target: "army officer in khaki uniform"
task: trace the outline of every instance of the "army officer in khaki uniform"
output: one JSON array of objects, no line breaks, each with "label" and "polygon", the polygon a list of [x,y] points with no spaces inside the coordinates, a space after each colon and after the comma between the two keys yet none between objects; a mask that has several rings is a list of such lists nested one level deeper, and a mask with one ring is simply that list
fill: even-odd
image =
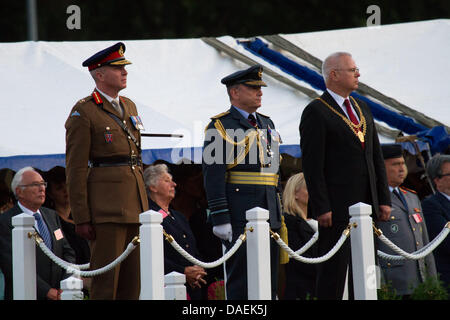
[{"label": "army officer in khaki uniform", "polygon": [[[116,259],[139,232],[139,214],[149,209],[143,177],[141,156],[140,131],[143,127],[134,103],[130,99],[118,95],[119,91],[126,88],[127,80],[125,65],[132,63],[124,58],[125,45],[120,42],[99,52],[82,63],[88,68],[96,84],[96,88],[92,94],[76,103],[72,109],[66,122],[66,159],[67,181],[72,215],[76,224],[76,230],[78,234],[91,241],[91,269],[101,268]],[[140,289],[139,250],[134,250],[119,266],[108,272],[93,278],[90,295],[91,299],[138,299]]]},{"label": "army officer in khaki uniform", "polygon": [[[383,233],[388,238],[399,247],[405,251],[410,253],[419,250],[429,243],[429,238],[419,198],[414,191],[400,187],[407,175],[407,170],[402,153],[402,148],[400,144],[387,144],[382,146],[383,155],[386,169],[387,178],[391,195],[392,208],[391,215],[388,221],[378,221],[377,226]],[[379,262],[381,267],[383,276],[386,283],[390,281],[393,288],[396,289],[397,294],[407,298],[419,284],[425,281],[426,277],[432,276],[436,277],[436,269],[433,254],[431,254],[422,259],[416,260],[406,260],[392,261],[379,258]],[[377,238],[378,245],[378,249],[388,254],[397,255],[397,254]]]}]

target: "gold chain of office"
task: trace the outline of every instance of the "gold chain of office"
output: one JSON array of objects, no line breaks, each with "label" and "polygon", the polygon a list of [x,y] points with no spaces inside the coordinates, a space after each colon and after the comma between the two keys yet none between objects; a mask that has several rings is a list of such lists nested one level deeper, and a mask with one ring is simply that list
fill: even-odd
[{"label": "gold chain of office", "polygon": [[[349,127],[352,131],[359,139],[363,144],[364,140],[364,136],[365,138],[367,128],[366,121],[361,109],[358,104],[354,98],[350,96],[350,98],[358,111],[360,120],[358,124],[355,124],[348,119],[348,118],[337,111],[334,108],[321,98],[315,98],[317,99],[324,103],[329,109],[337,115],[342,118],[342,119]],[[361,127],[363,128],[361,132]]]}]

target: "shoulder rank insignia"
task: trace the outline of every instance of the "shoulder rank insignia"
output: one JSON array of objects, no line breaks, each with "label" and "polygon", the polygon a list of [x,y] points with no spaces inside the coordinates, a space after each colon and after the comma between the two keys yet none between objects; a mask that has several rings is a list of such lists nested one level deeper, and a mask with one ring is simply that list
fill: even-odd
[{"label": "shoulder rank insignia", "polygon": [[79,112],[78,111],[74,111],[70,116],[71,117],[77,116],[81,116]]},{"label": "shoulder rank insignia", "polygon": [[92,94],[93,97],[96,104],[98,105],[103,103],[103,102],[98,92],[96,91],[95,90]]},{"label": "shoulder rank insignia", "polygon": [[416,194],[418,193],[414,190],[407,188],[403,186],[398,188],[405,194],[406,194],[408,190],[410,192]]},{"label": "shoulder rank insignia", "polygon": [[230,113],[229,111],[224,111],[226,112],[223,112],[215,116],[211,117],[211,119],[217,119],[222,117]]}]

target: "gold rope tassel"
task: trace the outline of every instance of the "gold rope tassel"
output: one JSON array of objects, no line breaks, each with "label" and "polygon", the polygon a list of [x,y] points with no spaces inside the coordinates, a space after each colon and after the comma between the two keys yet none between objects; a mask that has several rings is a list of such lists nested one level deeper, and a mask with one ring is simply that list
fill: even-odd
[{"label": "gold rope tassel", "polygon": [[[287,225],[286,227],[284,216],[282,216],[281,219],[281,223],[280,236],[283,241],[288,245],[288,234]],[[289,261],[289,257],[288,253],[284,250],[280,250],[280,264],[287,264]]]}]

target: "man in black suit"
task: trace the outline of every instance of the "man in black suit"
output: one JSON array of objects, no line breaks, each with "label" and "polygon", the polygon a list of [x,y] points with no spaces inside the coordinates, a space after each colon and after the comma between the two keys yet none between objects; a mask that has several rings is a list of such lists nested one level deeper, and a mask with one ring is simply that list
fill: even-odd
[{"label": "man in black suit", "polygon": [[[430,195],[422,201],[422,208],[426,222],[430,239],[434,239],[439,234],[450,219],[450,155],[436,155],[427,162],[427,172],[437,191],[434,195]],[[447,237],[433,252],[435,259],[436,267],[441,279],[450,294],[450,237]]]},{"label": "man in black suit", "polygon": [[[61,226],[56,212],[45,207],[41,207],[45,200],[45,193],[46,183],[42,178],[40,174],[30,167],[25,167],[17,172],[12,180],[11,187],[15,196],[18,201],[15,206],[0,216],[0,266],[5,276],[5,299],[9,300],[13,298],[13,285],[12,281],[13,277],[12,254],[12,217],[22,213],[33,215],[36,219],[35,228],[55,255],[68,262],[75,263],[75,256],[74,252],[65,238],[61,230]],[[53,300],[57,300],[61,298],[60,281],[66,277],[65,271],[54,263],[43,253],[41,249],[37,248],[36,253],[37,289],[37,299],[42,300],[46,299]]]},{"label": "man in black suit", "polygon": [[[361,202],[370,204],[376,215],[373,217],[384,221],[389,218],[391,201],[386,179],[384,163],[378,137],[370,110],[364,102],[350,97],[351,92],[358,88],[359,71],[350,53],[338,52],[327,57],[323,63],[322,70],[327,89],[320,98],[315,99],[303,111],[300,124],[300,131],[303,169],[309,193],[308,215],[319,222],[319,255],[325,254],[334,246],[349,222],[349,206]],[[317,298],[322,299],[342,299],[347,269],[350,261],[350,242],[346,241],[344,245],[334,257],[318,266],[317,287]],[[352,291],[351,270],[349,270],[349,292],[351,297]]]}]

